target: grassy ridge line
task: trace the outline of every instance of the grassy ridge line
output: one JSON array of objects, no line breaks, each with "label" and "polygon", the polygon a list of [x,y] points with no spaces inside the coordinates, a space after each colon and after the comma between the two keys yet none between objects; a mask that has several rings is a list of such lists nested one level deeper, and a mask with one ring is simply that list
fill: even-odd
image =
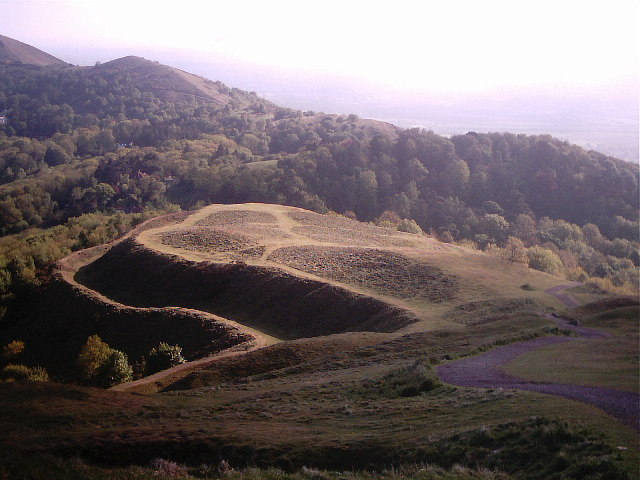
[{"label": "grassy ridge line", "polygon": [[128,239],[134,238],[145,230],[158,228],[167,225],[174,225],[181,222],[191,214],[190,212],[181,212],[177,214],[170,214],[148,220],[135,228],[122,237],[112,242],[76,252],[58,261],[56,277],[70,285],[77,294],[88,296],[99,302],[123,309],[143,312],[153,310],[176,312],[201,317],[212,322],[224,324],[250,339],[221,352],[201,359],[197,361],[175,367],[166,373],[160,372],[152,376],[122,385],[118,390],[141,389],[148,391],[151,384],[156,385],[161,377],[169,376],[175,381],[185,375],[193,369],[212,362],[216,359],[235,355],[260,348],[278,342],[276,338],[265,335],[258,331],[216,315],[198,310],[176,307],[154,308],[128,306],[115,301],[90,288],[78,282],[75,277],[79,269],[94,261],[115,246]]}]

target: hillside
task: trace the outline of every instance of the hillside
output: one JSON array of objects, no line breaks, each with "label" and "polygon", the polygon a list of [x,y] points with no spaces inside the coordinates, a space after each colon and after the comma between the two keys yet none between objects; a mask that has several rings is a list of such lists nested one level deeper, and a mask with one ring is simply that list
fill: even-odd
[{"label": "hillside", "polygon": [[19,64],[41,66],[69,66],[65,62],[47,53],[37,49],[31,46],[0,34],[0,64]]},{"label": "hillside", "polygon": [[229,91],[223,85],[186,72],[139,57],[128,56],[91,67],[86,67],[85,71],[90,76],[115,75],[121,72],[126,72],[134,86],[143,91],[151,91],[160,98],[170,102],[183,101],[196,98],[225,105],[231,102],[231,97],[224,91]]},{"label": "hillside", "polygon": [[[73,451],[91,465],[149,465],[155,457],[175,460],[195,470],[223,459],[238,467],[246,464],[295,470],[311,464],[315,468],[373,470],[394,463],[426,462],[448,470],[455,464],[496,468],[513,475],[563,472],[564,478],[574,478],[573,469],[621,478],[634,474],[636,421],[600,405],[590,396],[532,394],[526,386],[485,390],[442,384],[438,377],[457,371],[454,359],[518,348],[535,355],[543,347],[572,342],[572,357],[607,351],[608,363],[583,369],[578,385],[622,399],[637,399],[637,371],[628,356],[637,340],[637,299],[623,298],[581,306],[570,315],[589,328],[577,327],[543,312],[561,309],[569,294],[559,295],[564,280],[478,252],[440,242],[432,238],[364,224],[337,215],[322,215],[296,208],[264,204],[212,205],[193,213],[165,216],[143,224],[115,243],[75,253],[60,262],[55,278],[10,333],[17,336],[22,325],[46,338],[46,348],[33,332],[27,341],[34,359],[47,360],[36,352],[47,349],[52,359],[78,349],[82,337],[97,333],[134,357],[157,341],[181,342],[191,361],[107,392],[68,385],[0,385],[0,402],[4,412],[14,412],[16,395],[21,399],[20,415],[2,417],[1,428],[13,432],[0,444],[20,461],[12,465],[58,465]],[[573,371],[555,366],[537,370],[534,363],[511,365],[525,378],[554,374],[554,386],[573,382]],[[501,447],[506,453],[495,459],[478,447],[478,434],[494,450]],[[540,449],[535,437],[554,431],[552,449]],[[57,456],[39,460],[30,451],[31,444]],[[220,343],[233,330],[243,344]],[[516,448],[526,448],[531,462],[518,460]],[[558,452],[573,452],[568,464],[557,461]],[[606,334],[577,339],[566,334],[579,335],[605,330]],[[623,455],[615,460],[611,445],[624,446]],[[585,426],[605,434],[602,438],[583,430]],[[88,471],[89,466],[73,466],[70,471]],[[63,328],[70,336],[51,335]],[[209,341],[218,351],[201,347]],[[117,316],[104,311],[117,306]],[[46,412],[41,401],[51,403]]]},{"label": "hillside", "polygon": [[473,479],[567,478],[621,479],[638,477],[638,361],[639,167],[544,135],[472,132],[447,138],[422,129],[404,129],[374,120],[278,107],[258,96],[139,57],[131,56],[93,66],[44,68],[17,62],[0,63],[0,348],[0,474],[12,478],[168,478],[187,474],[204,478],[378,478]]}]

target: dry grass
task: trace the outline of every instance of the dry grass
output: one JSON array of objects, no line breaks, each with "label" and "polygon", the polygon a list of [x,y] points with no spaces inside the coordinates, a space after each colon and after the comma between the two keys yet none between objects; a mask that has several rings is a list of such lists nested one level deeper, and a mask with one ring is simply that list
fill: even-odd
[{"label": "dry grass", "polygon": [[276,223],[276,217],[268,212],[259,212],[251,210],[229,210],[213,213],[194,224],[197,226],[213,226],[230,225],[252,223]]},{"label": "dry grass", "polygon": [[456,306],[447,314],[448,318],[456,322],[466,325],[477,325],[501,320],[528,312],[541,311],[544,307],[537,302],[529,298],[514,298],[512,299],[494,299],[467,303]]},{"label": "dry grass", "polygon": [[396,253],[381,250],[332,247],[284,247],[273,252],[268,259],[318,276],[342,282],[355,284],[388,295],[404,298],[418,298],[432,302],[440,302],[452,299],[457,290],[456,278],[446,275],[439,269]]},{"label": "dry grass", "polygon": [[166,245],[176,248],[207,252],[234,252],[254,248],[258,246],[250,237],[237,233],[231,233],[223,230],[208,228],[189,228],[187,229],[181,229],[162,234],[162,242]]},{"label": "dry grass", "polygon": [[360,222],[336,215],[323,215],[311,212],[289,212],[288,216],[303,226],[292,227],[293,232],[301,234],[316,242],[381,247],[409,247],[416,246],[415,242],[399,235],[397,231]]}]

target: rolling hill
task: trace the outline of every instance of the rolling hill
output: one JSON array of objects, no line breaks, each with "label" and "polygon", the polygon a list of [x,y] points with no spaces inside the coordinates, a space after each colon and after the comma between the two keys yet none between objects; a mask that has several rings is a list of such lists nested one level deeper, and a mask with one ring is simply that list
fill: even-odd
[{"label": "rolling hill", "polygon": [[[135,56],[87,67],[27,63],[46,60],[23,47],[23,60],[0,63],[0,167],[0,412],[0,474],[13,478],[165,478],[181,476],[249,478],[422,478],[633,478],[638,476],[637,359],[638,167],[546,136],[472,132],[447,138],[419,129],[403,129],[375,120],[282,108],[255,95]],[[157,372],[149,366],[161,349],[182,349],[172,367]],[[79,360],[95,354],[94,377],[85,376]],[[132,364],[136,378],[106,390],[95,388],[127,379]]]},{"label": "rolling hill", "polygon": [[29,45],[5,36],[0,35],[0,63],[5,64],[17,64],[41,66],[57,66],[61,67],[68,66],[69,64],[47,53],[37,49]]}]

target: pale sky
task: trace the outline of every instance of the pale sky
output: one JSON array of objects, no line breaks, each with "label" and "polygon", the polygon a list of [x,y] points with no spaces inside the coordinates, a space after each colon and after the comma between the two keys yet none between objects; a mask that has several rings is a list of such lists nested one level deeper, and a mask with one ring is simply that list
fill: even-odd
[{"label": "pale sky", "polygon": [[223,1],[15,0],[0,0],[0,33],[35,46],[72,63],[90,64],[128,54],[148,56],[150,51],[191,51],[210,58],[315,73],[361,78],[396,88],[454,91],[528,87],[588,87],[627,82],[637,83],[639,74],[639,1],[528,1],[420,1],[316,1]]}]

